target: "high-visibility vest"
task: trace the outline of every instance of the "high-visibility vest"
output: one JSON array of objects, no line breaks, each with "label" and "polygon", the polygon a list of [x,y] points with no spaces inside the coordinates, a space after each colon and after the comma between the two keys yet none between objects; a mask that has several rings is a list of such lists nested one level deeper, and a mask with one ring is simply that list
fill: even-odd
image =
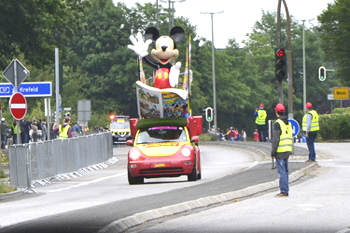
[{"label": "high-visibility vest", "polygon": [[[16,125],[11,127],[13,128],[13,131],[12,133],[14,134],[17,134],[18,126]],[[21,129],[20,128],[19,133],[21,133]]]},{"label": "high-visibility vest", "polygon": [[285,124],[281,119],[277,119],[276,122],[279,123],[281,130],[280,140],[278,145],[277,152],[280,153],[287,152],[291,152],[292,150],[293,137],[292,136],[292,130],[291,123]]},{"label": "high-visibility vest", "polygon": [[267,114],[265,110],[258,110],[258,116],[256,118],[255,123],[258,125],[264,125],[266,124],[266,120]]},{"label": "high-visibility vest", "polygon": [[308,130],[307,129],[306,125],[307,115],[310,114],[312,115],[312,119],[311,123],[310,132],[314,131],[318,131],[319,129],[319,117],[318,113],[314,110],[311,110],[305,114],[303,118],[302,125],[303,132],[304,131]]},{"label": "high-visibility vest", "polygon": [[68,138],[68,130],[70,127],[70,125],[67,125],[64,127],[63,128],[61,123],[59,126],[59,134],[58,138],[60,139],[64,139]]}]

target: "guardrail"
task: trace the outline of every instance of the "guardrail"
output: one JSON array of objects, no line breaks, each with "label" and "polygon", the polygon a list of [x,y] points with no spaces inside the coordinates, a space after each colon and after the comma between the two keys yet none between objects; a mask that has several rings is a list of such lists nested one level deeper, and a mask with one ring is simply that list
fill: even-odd
[{"label": "guardrail", "polygon": [[65,177],[67,178],[71,177],[80,176],[82,172],[85,172],[94,168],[97,169],[107,166],[105,162],[113,163],[113,148],[111,131],[101,133],[66,139],[56,139],[47,141],[10,145],[9,150],[10,180],[11,185],[19,188],[23,188],[27,191],[37,192],[32,188],[34,183],[45,184],[50,183],[50,180],[55,179],[59,180]]}]

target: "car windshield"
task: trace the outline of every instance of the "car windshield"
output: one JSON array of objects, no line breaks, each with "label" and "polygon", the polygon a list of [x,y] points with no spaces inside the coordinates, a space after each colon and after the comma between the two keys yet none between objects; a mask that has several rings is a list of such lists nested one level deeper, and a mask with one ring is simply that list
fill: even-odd
[{"label": "car windshield", "polygon": [[138,135],[136,144],[148,143],[167,142],[184,142],[188,141],[187,135],[186,132],[183,127],[167,126],[163,126],[159,127],[154,127],[146,129],[141,129],[139,134]]},{"label": "car windshield", "polygon": [[110,129],[126,129],[130,127],[129,124],[129,122],[127,121],[125,122],[112,122],[110,125]]}]

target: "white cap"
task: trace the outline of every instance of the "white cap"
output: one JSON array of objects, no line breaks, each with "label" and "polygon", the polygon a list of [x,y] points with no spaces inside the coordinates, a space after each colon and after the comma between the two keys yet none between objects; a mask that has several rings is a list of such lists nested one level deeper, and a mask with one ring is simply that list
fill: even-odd
[{"label": "white cap", "polygon": [[1,121],[5,121],[5,118],[2,118]]}]

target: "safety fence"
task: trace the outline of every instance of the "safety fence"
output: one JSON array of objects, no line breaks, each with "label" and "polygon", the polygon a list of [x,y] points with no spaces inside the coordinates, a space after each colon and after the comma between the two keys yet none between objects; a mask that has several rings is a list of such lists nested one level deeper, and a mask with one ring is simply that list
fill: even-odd
[{"label": "safety fence", "polygon": [[9,147],[10,182],[11,185],[19,188],[23,188],[27,191],[33,191],[33,184],[38,183],[43,185],[49,183],[53,179],[59,180],[66,178],[80,176],[85,172],[96,169],[104,168],[110,164],[107,163],[115,163],[115,158],[113,158],[113,148],[111,131],[101,133],[66,139],[57,139],[46,141],[23,144],[16,144]]}]

